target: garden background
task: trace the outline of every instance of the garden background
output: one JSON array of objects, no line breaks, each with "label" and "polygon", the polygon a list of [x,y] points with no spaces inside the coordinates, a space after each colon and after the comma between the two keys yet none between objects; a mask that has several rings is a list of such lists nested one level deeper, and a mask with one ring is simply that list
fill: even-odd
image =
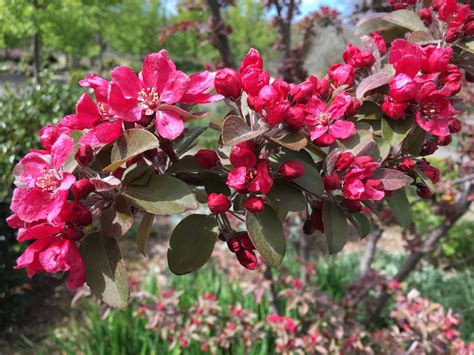
[{"label": "garden background", "polygon": [[[272,74],[296,82],[304,80],[308,73],[323,76],[330,64],[341,61],[341,55],[348,41],[358,43],[353,27],[359,18],[373,11],[386,11],[390,7],[383,1],[328,1],[178,0],[174,1],[140,0],[0,0],[0,221],[0,353],[43,353],[52,352],[99,354],[178,353],[224,352],[240,354],[297,351],[324,353],[345,352],[377,353],[395,350],[406,351],[413,347],[427,353],[456,352],[462,342],[474,342],[474,215],[469,201],[460,218],[454,219],[449,207],[463,180],[457,176],[462,167],[473,169],[472,84],[466,83],[463,90],[467,111],[460,119],[465,123],[463,136],[448,148],[438,150],[429,161],[441,170],[443,178],[431,200],[420,200],[414,192],[410,198],[416,225],[404,231],[390,215],[377,223],[369,235],[361,242],[354,231],[351,243],[339,254],[329,257],[324,237],[317,233],[301,238],[300,215],[293,213],[285,225],[293,244],[280,269],[251,271],[241,268],[222,243],[217,247],[211,262],[194,274],[178,277],[170,273],[165,262],[169,236],[181,217],[156,217],[147,257],[134,252],[136,228],[120,241],[132,279],[132,302],[128,310],[112,310],[97,302],[84,287],[74,294],[65,289],[62,275],[39,275],[30,280],[22,270],[12,270],[23,247],[16,242],[14,232],[6,225],[13,180],[12,170],[19,158],[30,149],[39,145],[37,132],[45,123],[55,122],[72,111],[81,90],[77,82],[92,71],[104,75],[119,64],[139,68],[146,54],[165,48],[180,69],[187,72],[237,65],[250,47],[258,48]],[[381,293],[391,296],[377,320],[367,320],[367,312]],[[216,103],[210,118],[195,123],[204,126],[225,113],[224,108]],[[403,272],[408,260],[420,254],[421,261],[408,270],[400,282],[392,278]],[[217,135],[209,130],[201,136],[197,149],[206,147]],[[435,244],[425,244],[434,233],[441,233]]]}]

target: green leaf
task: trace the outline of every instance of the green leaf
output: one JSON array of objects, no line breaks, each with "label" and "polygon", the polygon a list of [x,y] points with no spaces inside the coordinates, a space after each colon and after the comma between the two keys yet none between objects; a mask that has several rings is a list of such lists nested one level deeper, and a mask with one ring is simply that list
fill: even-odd
[{"label": "green leaf", "polygon": [[204,169],[197,163],[197,162],[194,156],[190,155],[188,155],[183,157],[169,167],[166,172],[169,174],[171,174],[179,172],[194,172],[199,171]]},{"label": "green leaf", "polygon": [[356,94],[356,98],[359,100],[363,100],[365,94],[375,89],[385,85],[389,84],[393,76],[386,72],[380,71],[363,79],[357,87]]},{"label": "green leaf", "polygon": [[328,246],[328,250],[330,254],[334,254],[342,250],[348,239],[348,226],[345,212],[338,204],[332,201],[325,201],[323,205],[323,210],[322,212],[324,228]]},{"label": "green leaf", "polygon": [[253,139],[261,135],[267,131],[267,127],[261,127],[257,129],[251,129],[241,117],[232,115],[225,118],[222,127],[222,140],[224,145],[233,146],[248,140]]},{"label": "green leaf", "polygon": [[421,151],[425,141],[426,136],[426,132],[417,125],[415,125],[413,129],[409,133],[404,141],[404,145],[402,150],[415,156],[418,156]]},{"label": "green leaf", "polygon": [[426,31],[427,29],[423,22],[418,15],[418,14],[410,10],[403,9],[401,10],[393,11],[382,18],[386,21],[392,23],[401,27],[406,28],[414,32],[419,31]]},{"label": "green leaf", "polygon": [[408,135],[413,126],[413,121],[409,118],[402,120],[397,120],[387,119],[383,118],[381,122],[382,130],[382,136],[384,140],[388,142],[391,146],[395,146],[402,142]]},{"label": "green leaf", "polygon": [[124,172],[122,176],[122,186],[133,185],[144,185],[148,183],[149,178],[154,172],[154,167],[142,162],[141,162],[130,165]]},{"label": "green leaf", "polygon": [[129,129],[123,133],[123,134],[114,144],[111,153],[111,164],[103,169],[105,171],[113,171],[119,167],[127,161],[148,150],[158,148],[159,144],[158,140],[155,135],[143,129]]},{"label": "green leaf", "polygon": [[147,212],[145,212],[139,225],[136,240],[137,247],[140,252],[144,255],[146,255],[146,246],[152,229],[155,215]]},{"label": "green leaf", "polygon": [[269,205],[266,205],[263,211],[256,213],[247,212],[246,217],[246,225],[248,233],[257,250],[262,256],[267,264],[273,267],[278,267],[282,261],[286,251],[286,241],[281,221],[276,213]]},{"label": "green leaf", "polygon": [[422,181],[430,190],[434,190],[435,188],[435,187],[431,180],[419,167],[415,167],[414,171]]},{"label": "green leaf", "polygon": [[197,202],[190,188],[182,181],[168,175],[159,175],[153,174],[145,185],[131,185],[126,188],[122,195],[131,203],[147,212],[160,215],[168,215],[180,213],[197,208]]},{"label": "green leaf", "polygon": [[207,171],[202,171],[199,175],[201,176],[207,194],[214,193],[221,193],[230,196],[231,192],[230,188],[226,184],[226,178],[213,172]]},{"label": "green leaf", "polygon": [[362,238],[363,238],[370,233],[371,229],[371,223],[369,218],[363,213],[348,213],[347,217],[357,231],[361,239]]},{"label": "green leaf", "polygon": [[92,233],[85,237],[80,246],[80,252],[86,266],[86,282],[94,295],[106,303],[113,307],[125,308],[128,304],[129,298],[128,280],[125,265],[116,239],[112,238],[106,237],[98,233]]},{"label": "green leaf", "polygon": [[186,217],[177,225],[173,232],[170,240],[170,244],[167,255],[169,268],[174,273],[178,275],[186,274],[194,271],[203,266],[211,257],[218,234],[218,225],[216,219],[206,215],[195,214]]},{"label": "green leaf", "polygon": [[101,231],[103,235],[114,238],[119,237],[123,235],[132,227],[133,223],[133,216],[130,209],[130,206],[126,200],[122,197],[118,196],[114,203],[106,210],[102,213],[100,217]]},{"label": "green leaf", "polygon": [[356,122],[356,134],[346,139],[340,141],[341,145],[346,149],[343,150],[352,152],[356,156],[360,153],[364,151],[368,146],[374,143],[373,134],[373,129],[371,125],[365,122]]},{"label": "green leaf", "polygon": [[370,15],[366,16],[359,21],[356,25],[355,35],[369,34],[373,32],[385,31],[395,27],[394,25],[388,22],[383,19],[386,13],[375,13]]},{"label": "green leaf", "polygon": [[282,208],[283,210],[296,212],[304,210],[306,206],[306,200],[304,196],[301,191],[290,185],[282,180],[275,180],[273,185],[267,196],[270,201],[274,202],[274,205]]},{"label": "green leaf", "polygon": [[181,139],[177,141],[174,145],[175,150],[178,155],[180,155],[184,153],[189,150],[196,145],[196,139],[208,128],[206,127],[188,127],[186,132],[182,137]]},{"label": "green leaf", "polygon": [[78,163],[76,159],[75,160],[75,156],[80,147],[80,146],[79,142],[84,133],[83,131],[75,130],[74,130],[70,133],[71,139],[72,137],[75,143],[73,148],[62,168],[64,172],[71,172],[71,173],[75,170],[78,165]]},{"label": "green leaf", "polygon": [[393,191],[391,197],[386,197],[386,200],[394,215],[397,220],[402,227],[407,228],[412,224],[413,219],[409,202],[406,193],[405,189],[398,189],[400,190]]}]

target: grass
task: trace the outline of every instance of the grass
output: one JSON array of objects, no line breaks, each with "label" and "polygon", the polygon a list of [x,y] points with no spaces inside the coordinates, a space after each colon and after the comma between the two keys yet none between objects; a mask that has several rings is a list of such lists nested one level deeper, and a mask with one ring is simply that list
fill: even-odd
[{"label": "grass", "polygon": [[[168,353],[168,344],[161,339],[159,334],[147,329],[145,319],[134,316],[132,308],[113,311],[103,320],[100,307],[89,301],[86,305],[80,314],[76,314],[65,329],[56,330],[51,338],[47,347],[60,350],[66,354],[74,354],[78,352],[86,354],[155,354]],[[462,314],[462,335],[465,340],[474,340],[474,309],[469,309],[474,303],[474,273],[468,269],[446,273],[426,263],[421,270],[414,272],[406,282],[408,289],[415,288],[424,296]],[[259,320],[263,320],[269,315],[266,297],[260,305],[256,304],[252,294],[244,294],[239,286],[228,281],[227,276],[209,266],[193,274],[180,277],[170,276],[171,286],[177,291],[184,291],[179,305],[186,308],[194,303],[206,290],[217,296],[219,304],[225,309],[232,304],[240,303],[244,308],[250,309],[258,315]],[[320,288],[336,300],[343,298],[347,285],[356,278],[360,256],[356,254],[323,259],[318,262],[316,281]],[[392,276],[403,261],[403,255],[390,255],[379,253],[375,261],[374,267]],[[251,353],[265,354],[272,350],[272,340],[259,344]],[[154,277],[144,284],[143,289],[155,295],[160,293]],[[299,265],[287,258],[287,265],[291,273],[296,274]],[[237,340],[232,349],[232,354],[243,354],[244,350]],[[192,345],[186,350],[186,354],[202,353],[197,345]],[[171,354],[179,354],[179,350],[174,350]]]}]

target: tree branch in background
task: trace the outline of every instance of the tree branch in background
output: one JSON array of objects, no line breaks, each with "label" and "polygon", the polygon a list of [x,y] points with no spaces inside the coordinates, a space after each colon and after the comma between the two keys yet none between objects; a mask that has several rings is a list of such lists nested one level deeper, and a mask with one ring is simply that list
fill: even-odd
[{"label": "tree branch in background", "polygon": [[213,45],[217,48],[221,56],[224,66],[234,68],[236,67],[236,62],[231,51],[229,43],[228,34],[229,30],[222,19],[221,14],[221,10],[222,4],[217,0],[207,0],[208,7],[212,15],[211,20],[211,27],[212,41]]},{"label": "tree branch in background", "polygon": [[367,237],[367,245],[365,246],[364,253],[361,260],[359,268],[359,277],[362,278],[366,276],[371,268],[372,263],[374,259],[375,253],[377,249],[377,244],[383,233],[383,229],[378,226],[379,225],[374,225],[374,229],[371,231]]}]

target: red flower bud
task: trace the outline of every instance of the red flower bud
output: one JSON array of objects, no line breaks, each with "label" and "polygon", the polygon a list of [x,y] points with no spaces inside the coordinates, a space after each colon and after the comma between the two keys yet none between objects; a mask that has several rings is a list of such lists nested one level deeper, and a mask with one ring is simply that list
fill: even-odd
[{"label": "red flower bud", "polygon": [[450,133],[458,133],[461,129],[462,128],[461,123],[459,120],[452,118],[451,120],[450,118],[448,125]]},{"label": "red flower bud", "polygon": [[311,81],[305,81],[298,85],[293,88],[290,92],[296,103],[299,103],[306,104],[313,94],[315,87]]},{"label": "red flower bud", "polygon": [[252,68],[261,69],[263,68],[263,59],[257,49],[251,48],[243,59],[239,68],[239,70],[242,74],[246,69]]},{"label": "red flower bud", "polygon": [[235,253],[240,250],[241,247],[239,241],[237,237],[233,237],[228,240],[227,239],[227,243],[229,250]]},{"label": "red flower bud", "polygon": [[255,252],[245,249],[241,248],[236,254],[238,260],[241,265],[250,270],[255,270],[259,267],[258,262]]},{"label": "red flower bud", "polygon": [[344,152],[340,154],[336,163],[336,169],[337,171],[341,171],[347,169],[352,163],[354,159],[354,155],[350,152]]},{"label": "red flower bud", "polygon": [[194,156],[198,164],[205,169],[210,169],[218,166],[219,164],[219,158],[216,152],[212,150],[208,149],[200,149]]},{"label": "red flower bud", "polygon": [[337,173],[333,173],[333,174],[325,176],[324,176],[323,180],[324,182],[324,186],[326,190],[330,191],[338,189],[340,184],[340,178],[338,174]]},{"label": "red flower bud", "polygon": [[227,211],[231,206],[228,197],[224,194],[212,193],[208,195],[208,206],[212,213],[223,213]]},{"label": "red flower bud", "polygon": [[68,224],[63,228],[62,232],[63,236],[68,239],[75,241],[81,240],[84,234],[82,231],[71,225],[68,225]]},{"label": "red flower bud", "polygon": [[427,165],[421,167],[423,171],[423,172],[432,182],[434,184],[438,183],[440,180],[440,173],[439,169],[429,165]]},{"label": "red flower bud", "polygon": [[255,247],[249,236],[247,232],[242,232],[236,237],[239,239],[240,245],[244,248],[248,250],[255,250]]},{"label": "red flower bud", "polygon": [[432,194],[431,190],[426,186],[421,184],[417,184],[417,192],[418,196],[424,199],[428,199],[431,198]]},{"label": "red flower bud", "polygon": [[75,155],[75,159],[83,166],[88,166],[91,161],[92,161],[93,157],[93,150],[91,146],[89,145],[84,145],[86,146],[81,146],[78,150]]},{"label": "red flower bud", "polygon": [[59,215],[59,217],[62,221],[67,222],[73,223],[82,226],[86,226],[92,224],[92,215],[90,211],[82,204],[76,201],[67,201],[64,205]]},{"label": "red flower bud", "polygon": [[216,91],[223,96],[234,100],[240,97],[242,89],[242,83],[241,78],[239,73],[234,70],[230,68],[225,68],[217,72],[214,83]]},{"label": "red flower bud", "polygon": [[382,56],[385,54],[387,50],[387,46],[384,39],[382,35],[376,32],[375,32],[371,34],[372,39],[374,40],[378,48],[380,55]]},{"label": "red flower bud", "polygon": [[94,185],[91,183],[89,179],[79,179],[81,180],[77,180],[72,186],[71,189],[75,200],[78,200],[84,198],[95,189]]},{"label": "red flower bud", "polygon": [[319,146],[321,147],[325,147],[329,146],[335,142],[336,140],[336,139],[333,135],[329,133],[326,133],[315,139],[317,140],[313,141]]},{"label": "red flower bud", "polygon": [[341,64],[335,64],[330,67],[328,71],[328,75],[333,82],[336,87],[344,85],[348,85],[350,86],[354,83],[355,75],[355,71],[353,66],[348,64],[345,65]]},{"label": "red flower bud", "polygon": [[427,141],[423,146],[423,147],[420,153],[421,156],[425,156],[433,154],[437,149],[438,147],[437,143],[433,141]]},{"label": "red flower bud", "polygon": [[399,73],[392,80],[390,84],[389,95],[395,100],[399,102],[404,102],[409,101],[415,98],[418,90],[418,87],[415,81],[409,76],[403,73]]},{"label": "red flower bud", "polygon": [[456,41],[461,35],[461,29],[459,28],[449,28],[446,35],[445,40],[448,43],[452,43]]},{"label": "red flower bud", "polygon": [[342,203],[347,209],[350,212],[354,213],[359,212],[363,209],[363,205],[359,201],[355,200],[344,199]]},{"label": "red flower bud", "polygon": [[244,209],[245,208],[251,212],[259,212],[263,210],[264,208],[264,202],[262,198],[251,195],[246,199],[243,202]]},{"label": "red flower bud", "polygon": [[428,25],[432,23],[433,18],[432,16],[432,12],[427,8],[423,8],[419,10],[418,14],[421,19]]},{"label": "red flower bud", "polygon": [[324,226],[322,216],[322,211],[318,209],[313,209],[313,210],[310,216],[310,222],[313,227],[318,230],[322,233],[324,233]]},{"label": "red flower bud", "polygon": [[407,157],[405,157],[399,165],[400,170],[404,171],[405,172],[411,172],[415,167],[415,163],[411,158]]},{"label": "red flower bud", "polygon": [[445,146],[449,145],[452,141],[452,136],[449,134],[450,135],[440,136],[437,137],[438,141],[438,145],[441,146]]},{"label": "red flower bud", "polygon": [[281,164],[279,168],[278,173],[282,176],[289,179],[295,179],[300,177],[304,175],[305,169],[304,163],[297,161],[288,160]]}]

